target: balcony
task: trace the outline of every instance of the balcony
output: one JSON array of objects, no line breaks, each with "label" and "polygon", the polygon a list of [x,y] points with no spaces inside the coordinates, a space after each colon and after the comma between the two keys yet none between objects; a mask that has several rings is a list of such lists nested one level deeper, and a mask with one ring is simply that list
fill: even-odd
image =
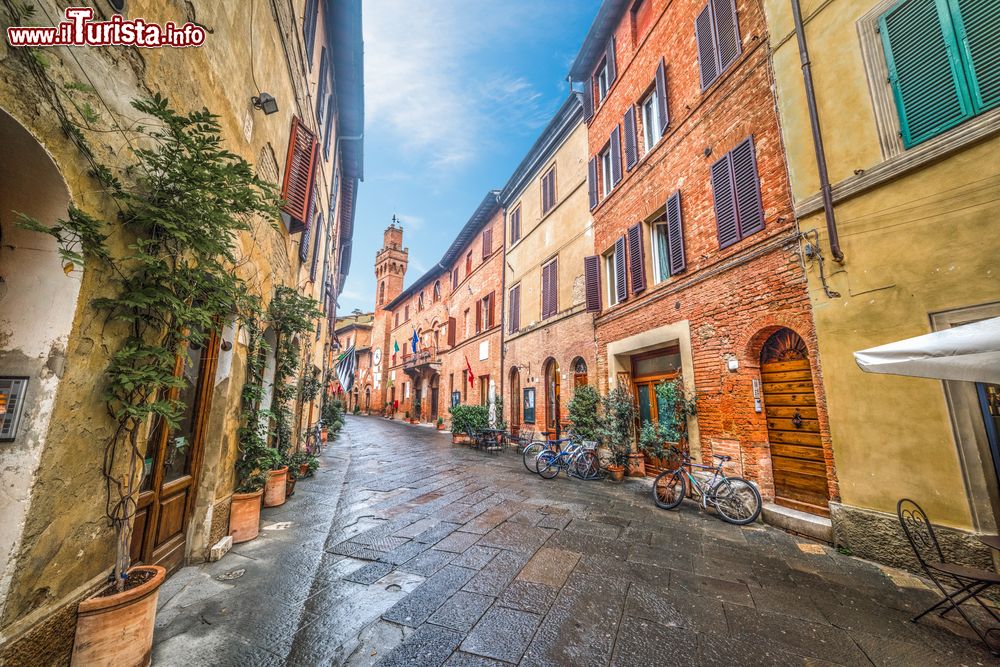
[{"label": "balcony", "polygon": [[416,376],[426,371],[439,372],[443,363],[436,350],[421,350],[414,354],[404,355],[403,362],[403,371],[409,375]]}]

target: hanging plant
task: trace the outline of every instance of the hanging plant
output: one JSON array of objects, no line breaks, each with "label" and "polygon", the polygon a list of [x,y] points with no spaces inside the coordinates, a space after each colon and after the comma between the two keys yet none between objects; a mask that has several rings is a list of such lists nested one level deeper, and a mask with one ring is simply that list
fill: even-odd
[{"label": "hanging plant", "polygon": [[[52,227],[22,215],[21,226],[55,237],[63,260],[71,267],[86,262],[104,269],[109,278],[108,294],[90,302],[121,337],[104,372],[104,396],[114,427],[104,444],[103,471],[106,482],[106,514],[116,534],[116,560],[113,575],[117,591],[125,590],[133,523],[146,446],[143,434],[160,426],[177,429],[185,406],[177,395],[188,384],[184,374],[174,375],[176,360],[191,346],[205,345],[212,330],[247,303],[245,287],[236,275],[238,234],[249,231],[249,221],[255,214],[277,219],[279,198],[270,184],[255,177],[250,163],[224,148],[218,118],[206,110],[184,114],[174,111],[159,94],[151,99],[133,101],[133,107],[145,117],[115,171],[93,161],[93,173],[119,213],[115,220],[102,220],[74,207]],[[111,236],[126,240],[109,244]]]}]

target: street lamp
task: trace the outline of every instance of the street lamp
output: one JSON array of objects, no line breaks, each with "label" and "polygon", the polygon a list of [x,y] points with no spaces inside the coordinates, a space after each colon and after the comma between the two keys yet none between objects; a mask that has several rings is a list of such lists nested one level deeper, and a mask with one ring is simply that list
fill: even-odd
[{"label": "street lamp", "polygon": [[266,115],[270,115],[278,111],[278,106],[274,97],[266,92],[262,92],[257,96],[252,97],[251,100],[253,107],[258,110],[262,110]]}]

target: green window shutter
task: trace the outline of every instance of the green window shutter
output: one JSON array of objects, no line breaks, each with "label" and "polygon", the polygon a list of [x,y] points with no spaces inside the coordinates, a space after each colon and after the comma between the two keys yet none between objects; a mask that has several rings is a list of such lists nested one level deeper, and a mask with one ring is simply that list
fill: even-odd
[{"label": "green window shutter", "polygon": [[996,0],[949,0],[961,55],[964,61],[973,104],[977,113],[1000,104],[1000,22]]},{"label": "green window shutter", "polygon": [[903,142],[907,148],[933,137],[956,125],[972,115],[972,108],[959,61],[957,44],[946,0],[902,0],[879,19],[879,25],[895,99],[901,122]]}]

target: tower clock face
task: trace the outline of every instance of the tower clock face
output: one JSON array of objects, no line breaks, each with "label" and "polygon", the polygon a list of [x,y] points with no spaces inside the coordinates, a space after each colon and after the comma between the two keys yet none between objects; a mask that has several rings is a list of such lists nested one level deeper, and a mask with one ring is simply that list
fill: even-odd
[{"label": "tower clock face", "polygon": [[382,358],[382,352],[380,348],[376,348],[373,352],[373,365],[378,366]]}]

